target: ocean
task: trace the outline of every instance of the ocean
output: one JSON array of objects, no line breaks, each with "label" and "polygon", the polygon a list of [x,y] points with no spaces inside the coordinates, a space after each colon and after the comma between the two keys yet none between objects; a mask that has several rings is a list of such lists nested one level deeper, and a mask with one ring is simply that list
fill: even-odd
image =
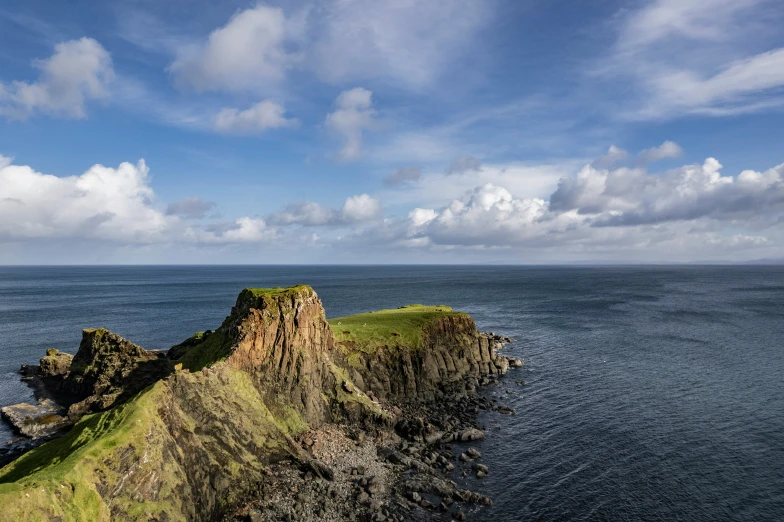
[{"label": "ocean", "polygon": [[[504,353],[523,359],[526,365],[481,392],[517,410],[512,416],[486,411],[479,417],[489,436],[476,445],[491,471],[486,479],[459,479],[494,499],[494,506],[471,512],[470,520],[614,520],[784,521],[784,267],[679,266],[675,267],[309,266],[141,267],[0,267],[0,405],[32,400],[32,394],[15,373],[21,364],[37,362],[48,346],[75,353],[84,327],[105,327],[148,349],[165,349],[198,331],[219,326],[242,288],[308,283],[320,294],[329,318],[412,303],[446,304],[472,315],[480,329],[514,337]],[[12,431],[1,425],[0,444],[12,439]]]}]

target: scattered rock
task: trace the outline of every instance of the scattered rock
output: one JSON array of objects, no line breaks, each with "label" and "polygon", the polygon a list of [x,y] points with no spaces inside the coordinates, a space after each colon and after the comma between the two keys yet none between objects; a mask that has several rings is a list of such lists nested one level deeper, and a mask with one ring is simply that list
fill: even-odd
[{"label": "scattered rock", "polygon": [[478,463],[474,463],[471,468],[475,471],[484,473],[486,476],[489,472],[489,468],[486,465]]}]

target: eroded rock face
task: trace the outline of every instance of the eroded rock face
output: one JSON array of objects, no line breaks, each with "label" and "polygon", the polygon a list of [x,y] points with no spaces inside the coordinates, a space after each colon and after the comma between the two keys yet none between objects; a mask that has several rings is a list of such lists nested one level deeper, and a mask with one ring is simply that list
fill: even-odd
[{"label": "eroded rock face", "polygon": [[274,294],[255,295],[251,290],[242,291],[232,312],[232,316],[238,317],[233,332],[234,344],[231,354],[227,359],[228,365],[251,375],[273,411],[276,403],[285,404],[299,412],[305,422],[311,425],[319,425],[331,418],[330,407],[322,395],[334,389],[336,378],[330,366],[330,353],[334,348],[334,338],[330,327],[326,320],[324,308],[316,293],[309,287],[304,286]]},{"label": "eroded rock face", "polygon": [[509,364],[507,359],[496,354],[487,337],[479,334],[471,317],[457,314],[444,316],[433,321],[425,333],[422,348],[393,347],[381,346],[373,354],[355,353],[350,365],[352,378],[363,389],[383,399],[410,400],[433,400],[439,392],[451,391],[464,385],[471,386],[476,379],[486,376],[506,374]]},{"label": "eroded rock face", "polygon": [[59,390],[78,400],[69,408],[68,415],[74,421],[88,413],[107,409],[119,401],[126,400],[169,373],[170,365],[163,353],[148,351],[105,329],[85,329],[79,349],[70,366],[70,370],[63,380]]}]

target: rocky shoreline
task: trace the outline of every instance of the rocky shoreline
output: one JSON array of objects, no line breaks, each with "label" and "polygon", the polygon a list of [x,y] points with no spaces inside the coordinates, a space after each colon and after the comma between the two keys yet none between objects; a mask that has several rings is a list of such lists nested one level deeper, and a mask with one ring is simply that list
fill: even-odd
[{"label": "rocky shoreline", "polygon": [[[492,472],[481,461],[481,453],[470,444],[486,437],[477,420],[480,411],[494,410],[508,414],[515,411],[477,394],[477,386],[496,385],[498,378],[485,378],[467,385],[469,391],[446,394],[434,403],[394,406],[395,422],[393,427],[354,427],[332,424],[302,434],[297,441],[313,461],[285,460],[271,466],[256,495],[240,505],[224,518],[224,522],[297,521],[393,521],[416,520],[429,521],[470,520],[470,511],[493,504],[491,499],[468,489],[461,489],[453,479],[470,475],[483,479]],[[509,358],[513,366],[522,365],[519,359]],[[499,338],[502,345],[512,340]]]},{"label": "rocky shoreline", "polygon": [[[309,287],[245,290],[219,330],[200,333],[165,352],[147,351],[103,329],[87,329],[76,357],[50,349],[38,366],[24,366],[21,372],[40,398],[38,405],[23,404],[2,408],[3,417],[27,437],[18,453],[28,452],[0,470],[0,499],[16,517],[39,512],[41,520],[77,520],[90,511],[96,520],[372,520],[465,520],[476,506],[490,505],[493,500],[458,486],[454,479],[493,476],[471,443],[486,436],[476,421],[482,409],[512,415],[514,410],[478,395],[479,387],[495,383],[508,369],[523,365],[520,360],[495,354],[510,338],[477,331],[471,318],[445,307],[412,306],[332,320],[328,325],[319,299]],[[29,452],[30,446],[49,440],[53,442]],[[90,452],[65,460],[71,453]]]}]

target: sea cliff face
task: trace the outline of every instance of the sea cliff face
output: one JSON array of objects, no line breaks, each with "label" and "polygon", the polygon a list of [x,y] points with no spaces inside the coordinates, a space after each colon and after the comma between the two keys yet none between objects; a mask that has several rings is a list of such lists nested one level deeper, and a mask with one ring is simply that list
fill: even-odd
[{"label": "sea cliff face", "polygon": [[270,464],[288,458],[321,469],[304,450],[297,435],[330,423],[390,427],[400,413],[397,403],[428,400],[472,389],[481,377],[505,373],[507,359],[496,355],[486,336],[479,335],[471,317],[444,308],[415,307],[386,316],[344,318],[328,322],[321,302],[311,287],[300,286],[283,289],[245,289],[219,329],[199,334],[164,353],[147,351],[105,330],[88,330],[70,367],[56,386],[75,400],[68,410],[71,420],[80,419],[68,433],[28,453],[0,470],[0,504],[8,520],[216,520],[257,493]]}]

